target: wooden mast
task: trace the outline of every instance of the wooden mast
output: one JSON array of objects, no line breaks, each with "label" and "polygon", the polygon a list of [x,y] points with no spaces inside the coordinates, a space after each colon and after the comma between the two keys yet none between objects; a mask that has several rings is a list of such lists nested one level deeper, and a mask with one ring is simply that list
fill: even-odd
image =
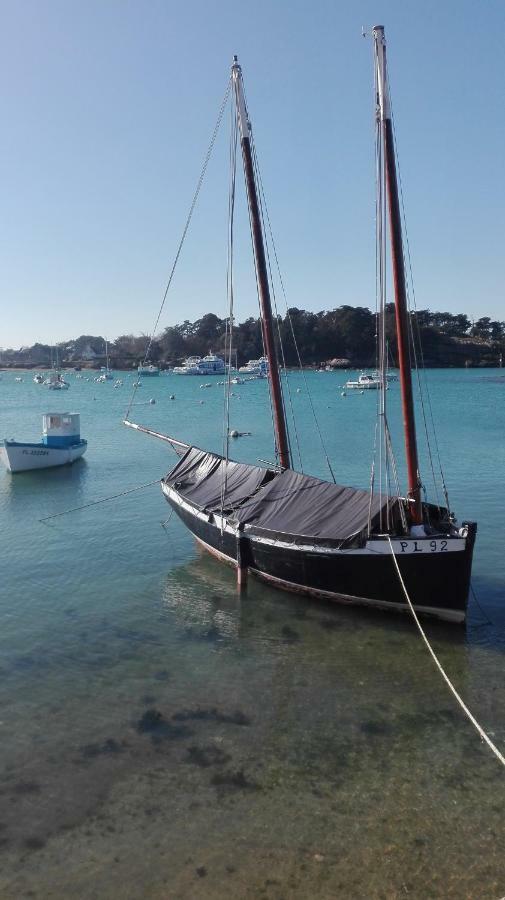
[{"label": "wooden mast", "polygon": [[378,119],[382,137],[384,157],[391,242],[392,264],[395,300],[395,311],[405,443],[411,521],[413,525],[422,525],[423,519],[414,409],[409,344],[409,315],[407,305],[406,286],[400,208],[399,200],[390,102],[386,70],[386,56],[384,26],[375,26],[373,30],[378,92]]},{"label": "wooden mast", "polygon": [[250,215],[252,237],[254,249],[255,263],[265,348],[269,364],[269,381],[272,403],[276,444],[280,466],[285,469],[290,467],[290,457],[288,436],[286,424],[277,356],[275,345],[269,284],[263,237],[253,162],[250,134],[250,125],[247,115],[243,89],[241,68],[235,55],[231,71],[234,88],[244,170]]}]

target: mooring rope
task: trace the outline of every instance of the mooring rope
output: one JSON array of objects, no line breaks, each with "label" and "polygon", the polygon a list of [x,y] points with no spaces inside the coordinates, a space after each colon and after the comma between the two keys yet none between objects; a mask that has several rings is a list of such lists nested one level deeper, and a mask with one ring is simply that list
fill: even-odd
[{"label": "mooring rope", "polygon": [[[218,134],[231,89],[231,77],[227,85],[226,91],[219,110],[218,116],[203,163],[183,229],[158,313],[149,338],[142,365],[146,367],[149,357],[150,351],[164,307],[174,276],[175,272],[192,218],[200,193]],[[125,416],[127,421],[134,402],[139,383],[138,377],[133,386],[133,390]]]},{"label": "mooring rope", "polygon": [[394,564],[405,596],[410,610],[424,642],[445,682],[456,699],[462,709],[479,734],[482,740],[484,740],[502,765],[505,766],[505,758],[477,721],[466,705],[447,675],[433,649],[421,625],[413,606],[406,588],[394,551],[390,536],[387,536]]},{"label": "mooring rope", "polygon": [[82,510],[101,503],[116,499],[155,484],[160,483],[161,479],[158,478],[152,481],[113,495],[97,499],[97,500],[50,515],[39,519],[39,522],[43,523],[50,519],[62,516],[75,511]]}]

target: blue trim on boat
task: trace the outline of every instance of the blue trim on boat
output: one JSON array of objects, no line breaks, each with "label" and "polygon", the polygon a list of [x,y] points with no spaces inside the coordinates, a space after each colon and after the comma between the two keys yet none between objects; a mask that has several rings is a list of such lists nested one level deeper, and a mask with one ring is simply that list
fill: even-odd
[{"label": "blue trim on boat", "polygon": [[31,442],[20,442],[13,440],[5,440],[1,442],[5,447],[16,447],[32,449],[41,449],[45,450],[52,449],[67,449],[71,447],[79,447],[85,445],[87,446],[87,441],[83,439],[76,440],[73,438],[72,442],[68,444],[59,446],[50,445],[44,442],[39,442],[35,443]]},{"label": "blue trim on boat", "polygon": [[44,435],[42,439],[43,444],[49,447],[60,448],[66,448],[78,444],[80,440],[80,436],[78,433],[73,435]]}]

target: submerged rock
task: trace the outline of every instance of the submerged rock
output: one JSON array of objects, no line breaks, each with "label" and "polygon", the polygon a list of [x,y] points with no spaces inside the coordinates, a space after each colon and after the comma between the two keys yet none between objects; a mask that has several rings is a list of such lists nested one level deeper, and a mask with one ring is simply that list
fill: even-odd
[{"label": "submerged rock", "polygon": [[243,770],[238,770],[234,772],[230,771],[217,773],[211,777],[211,784],[218,788],[226,790],[259,790],[259,785],[247,778]]},{"label": "submerged rock", "polygon": [[217,766],[222,765],[230,761],[231,757],[218,747],[214,745],[200,746],[193,745],[187,748],[187,762],[196,765],[200,767],[205,768],[215,765]]},{"label": "submerged rock", "polygon": [[240,710],[236,710],[230,713],[222,712],[215,707],[208,709],[202,709],[198,707],[196,710],[184,709],[174,714],[172,717],[175,721],[186,721],[190,720],[211,721],[227,724],[232,724],[242,726],[247,726],[251,724],[250,718]]},{"label": "submerged rock", "polygon": [[149,708],[140,718],[137,724],[137,731],[140,733],[152,732],[159,729],[163,725],[164,721],[162,713],[154,708]]},{"label": "submerged rock", "polygon": [[153,742],[158,743],[164,739],[173,740],[187,737],[192,735],[192,731],[184,726],[176,726],[166,720],[161,712],[154,708],[149,708],[141,717],[137,722],[136,729],[139,734],[150,734]]}]

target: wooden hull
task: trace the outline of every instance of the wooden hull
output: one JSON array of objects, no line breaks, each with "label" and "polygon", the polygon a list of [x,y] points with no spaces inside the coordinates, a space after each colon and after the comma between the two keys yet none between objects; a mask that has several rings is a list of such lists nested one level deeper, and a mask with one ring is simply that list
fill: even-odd
[{"label": "wooden hull", "polygon": [[[219,517],[202,513],[179,497],[175,489],[162,485],[167,500],[201,545],[220,559],[279,588],[318,598],[350,604],[365,605],[392,610],[408,611],[408,605],[395,569],[388,541],[369,541],[363,548],[344,550],[317,543],[308,546],[272,539],[246,531],[238,533]],[[395,554],[413,605],[418,613],[453,622],[465,622],[476,527],[471,524],[466,537],[450,539],[461,543],[444,552],[431,552],[429,539],[402,542],[416,545],[416,552],[402,552],[401,541],[394,540]]]}]

